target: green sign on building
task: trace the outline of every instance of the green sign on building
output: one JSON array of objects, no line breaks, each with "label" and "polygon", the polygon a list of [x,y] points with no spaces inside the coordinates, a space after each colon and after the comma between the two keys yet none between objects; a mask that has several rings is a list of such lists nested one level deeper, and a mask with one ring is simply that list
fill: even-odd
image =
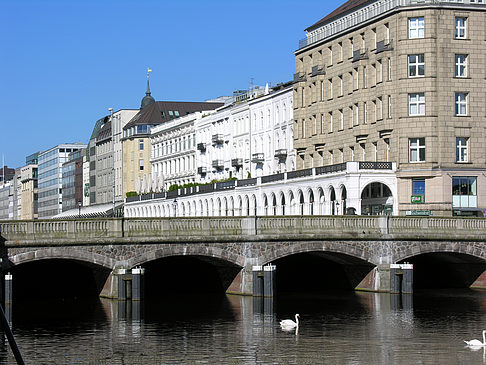
[{"label": "green sign on building", "polygon": [[423,203],[425,202],[424,197],[423,195],[412,195],[411,198],[411,203]]}]

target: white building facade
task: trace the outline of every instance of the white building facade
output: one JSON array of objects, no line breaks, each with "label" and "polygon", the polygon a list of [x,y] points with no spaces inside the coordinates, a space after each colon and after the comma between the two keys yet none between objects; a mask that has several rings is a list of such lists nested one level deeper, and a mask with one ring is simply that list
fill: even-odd
[{"label": "white building facade", "polygon": [[266,89],[263,93],[223,107],[199,120],[196,125],[196,133],[197,149],[196,158],[199,178],[198,182],[207,182],[232,178],[242,179],[295,170],[295,151],[293,147],[293,140],[292,89],[291,85],[285,85],[270,90]]},{"label": "white building facade", "polygon": [[139,182],[140,186],[145,186],[145,192],[152,191],[156,192],[167,191],[171,185],[176,184],[180,186],[195,182],[197,177],[196,162],[196,146],[195,123],[202,118],[203,113],[196,112],[161,124],[152,129],[150,138],[151,146],[151,160],[152,170],[151,181],[143,182]]}]

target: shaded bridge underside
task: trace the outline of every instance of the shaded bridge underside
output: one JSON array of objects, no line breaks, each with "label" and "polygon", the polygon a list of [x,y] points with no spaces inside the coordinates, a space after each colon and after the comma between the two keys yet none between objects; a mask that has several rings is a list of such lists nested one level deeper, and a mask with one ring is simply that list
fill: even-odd
[{"label": "shaded bridge underside", "polygon": [[117,266],[129,268],[144,264],[161,258],[175,256],[203,256],[216,258],[243,267],[248,264],[257,265],[263,265],[282,258],[296,254],[311,252],[324,252],[342,254],[338,257],[346,257],[350,264],[355,262],[366,263],[376,266],[381,263],[392,263],[404,261],[418,255],[441,252],[465,254],[479,259],[486,260],[486,248],[483,242],[401,241],[355,241],[351,240],[335,241],[309,241],[286,242],[284,241],[276,242],[199,243],[141,244],[130,244],[87,246],[37,247],[15,248],[7,245],[8,255],[11,266],[46,259],[69,259],[86,262],[104,267],[111,270]]}]

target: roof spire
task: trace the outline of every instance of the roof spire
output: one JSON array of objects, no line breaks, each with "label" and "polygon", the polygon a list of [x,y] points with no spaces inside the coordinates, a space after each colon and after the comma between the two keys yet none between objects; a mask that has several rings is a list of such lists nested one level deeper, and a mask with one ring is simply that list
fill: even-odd
[{"label": "roof spire", "polygon": [[151,95],[149,84],[149,80],[150,72],[152,72],[152,70],[153,69],[147,68],[147,87],[146,94],[143,98],[141,104],[141,109],[155,102],[155,100]]},{"label": "roof spire", "polygon": [[147,68],[147,88],[146,95],[148,96],[152,95],[151,94],[149,86],[149,78],[150,72],[151,72],[153,71],[149,68]]}]

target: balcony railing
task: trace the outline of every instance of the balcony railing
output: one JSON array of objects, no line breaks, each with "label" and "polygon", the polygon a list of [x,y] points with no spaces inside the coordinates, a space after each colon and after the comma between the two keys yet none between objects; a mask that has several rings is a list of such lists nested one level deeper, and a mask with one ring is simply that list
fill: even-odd
[{"label": "balcony railing", "polygon": [[197,150],[201,151],[202,152],[206,151],[206,147],[205,143],[198,143],[197,146]]},{"label": "balcony railing", "polygon": [[303,73],[297,72],[299,73],[294,73],[294,80],[292,81],[297,82],[302,82],[306,81],[305,75]]},{"label": "balcony railing", "polygon": [[224,163],[223,160],[219,159],[217,159],[212,161],[212,167],[216,168],[217,169],[221,169],[224,167]]},{"label": "balcony railing", "polygon": [[198,167],[197,171],[199,175],[206,174],[207,172],[207,167]]},{"label": "balcony railing", "polygon": [[319,175],[336,172],[345,171],[347,167],[347,164],[345,163],[342,163],[338,164],[331,165],[316,167],[315,170],[316,170],[314,174]]},{"label": "balcony railing", "polygon": [[287,178],[290,179],[304,177],[308,176],[312,176],[312,168],[307,168],[309,169],[305,169],[292,171],[287,172]]},{"label": "balcony railing", "polygon": [[364,169],[383,170],[392,170],[392,162],[370,162],[362,161],[364,162],[359,162],[359,170]]},{"label": "balcony railing", "polygon": [[390,40],[384,40],[377,42],[376,47],[376,53],[393,50],[392,41],[392,39],[388,39]]},{"label": "balcony railing", "polygon": [[231,160],[231,166],[235,167],[239,167],[243,166],[243,159],[241,158],[236,158]]},{"label": "balcony railing", "polygon": [[212,143],[215,144],[220,144],[224,142],[224,138],[223,134],[216,134],[212,135]]},{"label": "balcony railing", "polygon": [[264,161],[264,154],[262,153],[256,153],[252,154],[252,162],[255,163],[263,163]]},{"label": "balcony railing", "polygon": [[279,149],[275,150],[275,157],[281,159],[283,159],[287,157],[287,150],[285,149]]},{"label": "balcony railing", "polygon": [[311,70],[311,76],[313,77],[319,75],[325,75],[326,73],[324,69],[326,68],[323,66],[313,66]]},{"label": "balcony railing", "polygon": [[354,51],[353,54],[353,62],[361,60],[368,59],[368,52],[366,48],[362,49],[359,49]]}]

